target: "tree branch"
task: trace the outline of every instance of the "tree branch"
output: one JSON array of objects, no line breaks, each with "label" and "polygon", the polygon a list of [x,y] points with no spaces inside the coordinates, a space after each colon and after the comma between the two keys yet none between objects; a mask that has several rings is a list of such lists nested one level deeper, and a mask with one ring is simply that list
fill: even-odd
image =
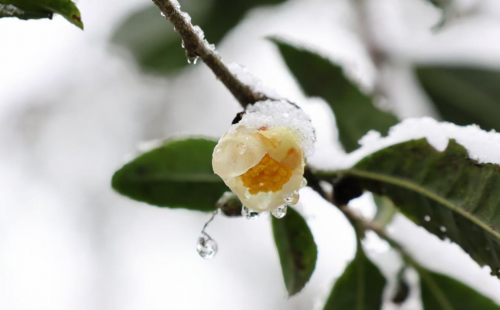
[{"label": "tree branch", "polygon": [[265,95],[252,90],[250,86],[243,84],[228,68],[223,62],[220,56],[211,48],[207,41],[198,35],[190,21],[186,19],[187,15],[181,11],[176,0],[153,0],[154,3],[171,23],[176,31],[182,37],[188,58],[192,58],[199,57],[212,71],[216,76],[226,87],[244,108],[249,104],[259,101],[269,99]]},{"label": "tree branch", "polygon": [[[203,61],[241,104],[244,109],[248,104],[263,100],[270,99],[263,94],[254,91],[249,86],[242,83],[227,67],[223,62],[220,56],[216,53],[214,49],[210,48],[208,42],[198,35],[190,21],[185,18],[187,17],[180,9],[176,0],[152,0],[165,16],[172,24],[177,32],[181,36],[188,57],[200,57]],[[365,230],[372,230],[383,239],[387,241],[396,248],[400,249],[400,246],[389,238],[382,229],[375,224],[364,219],[351,210],[348,206],[342,206],[336,205],[344,214],[350,220],[357,223]],[[311,171],[307,168],[306,176],[312,188],[331,203],[335,205],[331,194],[325,192],[321,187],[319,182]]]}]

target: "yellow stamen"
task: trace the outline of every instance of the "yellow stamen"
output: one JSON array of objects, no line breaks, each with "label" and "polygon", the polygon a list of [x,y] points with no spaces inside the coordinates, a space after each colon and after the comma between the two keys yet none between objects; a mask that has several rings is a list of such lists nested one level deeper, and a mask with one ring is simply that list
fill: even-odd
[{"label": "yellow stamen", "polygon": [[250,194],[254,195],[260,192],[276,192],[282,189],[284,184],[290,180],[293,170],[270,157],[267,153],[258,164],[252,168],[248,170],[245,174],[241,175],[241,179],[245,187],[249,189]]}]

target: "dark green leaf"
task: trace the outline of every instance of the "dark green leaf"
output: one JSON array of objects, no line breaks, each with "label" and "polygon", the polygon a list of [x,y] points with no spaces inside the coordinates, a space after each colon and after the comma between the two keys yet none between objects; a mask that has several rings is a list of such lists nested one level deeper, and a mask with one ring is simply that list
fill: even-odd
[{"label": "dark green leaf", "polygon": [[[159,74],[168,74],[187,66],[187,62],[184,49],[181,48],[181,39],[170,24],[161,16],[158,7],[150,5],[134,13],[125,20],[117,29],[112,38],[112,42],[124,47],[130,51],[143,70],[147,72]],[[209,42],[215,44],[219,43],[228,32],[240,22],[248,11],[258,6],[282,3],[287,0],[247,0],[243,1],[227,0],[199,1],[187,0],[181,2],[182,10],[190,14],[193,24],[198,25],[202,28]]]},{"label": "dark green leaf", "polygon": [[216,209],[216,203],[223,193],[229,190],[220,178],[213,173],[211,161],[212,155],[216,142],[198,138],[168,141],[162,146],[140,156],[126,165],[115,173],[112,180],[112,186],[117,192],[136,200],[146,202],[153,205],[204,211],[212,211]]},{"label": "dark green leaf", "polygon": [[83,29],[83,24],[81,20],[81,16],[79,11],[75,4],[70,0],[0,0],[0,18],[5,17],[15,17],[26,20],[29,19],[52,18],[53,13],[58,13],[72,23],[82,29]]},{"label": "dark green leaf", "polygon": [[309,280],[315,268],[317,257],[317,248],[310,230],[306,222],[298,212],[289,207],[286,216],[280,220],[273,217],[272,221],[274,237],[280,258],[281,266],[285,284],[289,295],[291,296],[301,291]]},{"label": "dark green leaf", "polygon": [[500,123],[497,118],[500,114],[500,71],[467,67],[445,67],[431,66],[416,68],[417,78],[443,118],[448,121],[461,125],[477,124],[486,130],[494,129],[500,132]]},{"label": "dark green leaf", "polygon": [[345,310],[349,309],[364,310],[381,310],[383,293],[386,282],[384,277],[379,270],[366,256],[359,241],[358,246],[357,253],[354,259],[347,267],[343,274],[336,282],[323,310]]},{"label": "dark green leaf", "polygon": [[416,267],[420,277],[420,283],[423,306],[425,310],[470,310],[474,309],[487,310],[500,310],[500,306],[488,298],[482,295],[476,291],[460,282],[445,275],[430,271],[421,267]]},{"label": "dark green leaf", "polygon": [[[350,170],[336,172],[353,186],[353,184],[378,194],[390,197],[399,210],[412,220],[440,238],[448,238],[457,243],[481,265],[486,264],[492,268],[493,274],[498,275],[500,266],[500,235],[498,231],[500,224],[500,190],[500,166],[493,164],[480,164],[475,160],[469,158],[467,150],[451,139],[445,152],[439,152],[432,148],[425,139],[420,139],[398,144],[379,151],[363,159]],[[331,174],[324,174],[323,177],[331,178]]]},{"label": "dark green leaf", "polygon": [[385,135],[390,127],[398,122],[397,118],[393,115],[375,108],[371,97],[360,91],[357,85],[346,78],[341,67],[318,55],[305,50],[296,48],[279,40],[272,39],[277,45],[287,65],[297,80],[306,95],[320,97],[326,101],[334,112],[339,133],[339,138],[346,151],[350,152],[358,148],[358,140],[370,130],[376,130]]}]

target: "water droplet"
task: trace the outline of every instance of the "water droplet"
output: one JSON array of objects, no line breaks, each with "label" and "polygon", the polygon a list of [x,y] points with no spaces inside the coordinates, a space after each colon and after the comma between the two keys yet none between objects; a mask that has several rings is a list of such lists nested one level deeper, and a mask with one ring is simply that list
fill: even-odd
[{"label": "water droplet", "polygon": [[429,215],[427,215],[424,217],[424,221],[429,222],[430,222],[431,218]]},{"label": "water droplet", "polygon": [[187,60],[187,62],[190,64],[196,64],[198,60],[199,57],[197,56],[193,57],[189,57],[188,55]]},{"label": "water droplet", "polygon": [[162,12],[159,14],[163,17],[166,17],[164,13]]},{"label": "water droplet", "polygon": [[297,191],[295,191],[285,196],[284,200],[287,204],[294,205],[298,203],[299,199],[299,195]]},{"label": "water droplet", "polygon": [[447,230],[448,229],[444,226],[440,226],[440,228],[439,228],[441,232],[445,233]]},{"label": "water droplet", "polygon": [[282,205],[272,210],[272,215],[278,219],[284,218],[287,212],[287,205]]},{"label": "water droplet", "polygon": [[303,188],[307,186],[308,182],[307,182],[306,178],[303,178],[301,183],[300,188]]},{"label": "water droplet", "polygon": [[260,213],[252,210],[248,208],[245,206],[242,207],[242,213],[241,211],[242,216],[243,216],[250,220],[254,220],[258,218],[260,215]]},{"label": "water droplet", "polygon": [[185,48],[185,44],[183,39],[181,42],[181,47],[184,48]]},{"label": "water droplet", "polygon": [[247,145],[244,143],[241,142],[237,144],[237,149],[238,153],[242,155],[243,154],[245,153],[247,149]]},{"label": "water droplet", "polygon": [[200,256],[205,259],[212,259],[216,254],[218,250],[218,248],[217,244],[211,237],[206,234],[202,234],[198,239],[197,246],[196,244],[196,249]]}]

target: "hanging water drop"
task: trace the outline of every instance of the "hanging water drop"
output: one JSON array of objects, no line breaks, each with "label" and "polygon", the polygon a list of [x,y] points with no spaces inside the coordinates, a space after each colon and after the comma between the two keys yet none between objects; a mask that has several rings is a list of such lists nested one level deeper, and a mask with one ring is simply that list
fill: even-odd
[{"label": "hanging water drop", "polygon": [[287,212],[287,205],[282,205],[272,210],[272,215],[278,219],[284,218]]},{"label": "hanging water drop", "polygon": [[297,191],[295,191],[285,196],[284,200],[287,204],[294,205],[298,203],[299,199],[299,195]]},{"label": "hanging water drop", "polygon": [[181,40],[181,47],[184,48],[185,48],[185,45],[184,40]]},{"label": "hanging water drop", "polygon": [[300,188],[303,188],[307,186],[308,182],[307,182],[306,178],[303,178],[301,183]]},{"label": "hanging water drop", "polygon": [[242,155],[246,152],[247,148],[247,145],[244,143],[241,142],[237,144],[237,150],[240,155]]},{"label": "hanging water drop", "polygon": [[253,220],[257,219],[260,215],[260,213],[252,210],[248,208],[245,206],[242,207],[242,213],[241,211],[242,216],[246,217],[246,219]]},{"label": "hanging water drop", "polygon": [[441,232],[445,233],[447,230],[448,229],[444,226],[440,226],[440,228],[439,228]]},{"label": "hanging water drop", "polygon": [[198,239],[198,241],[196,247],[197,251],[201,257],[208,260],[208,259],[212,259],[216,254],[218,250],[218,247],[216,242],[207,234],[203,233]]},{"label": "hanging water drop", "polygon": [[188,56],[187,58],[187,62],[190,64],[196,64],[199,57],[197,56],[192,57]]},{"label": "hanging water drop", "polygon": [[159,14],[163,17],[166,17],[164,13],[162,12]]},{"label": "hanging water drop", "polygon": [[430,222],[431,218],[429,215],[427,215],[424,217],[424,221],[429,222]]},{"label": "hanging water drop", "polygon": [[219,209],[216,209],[209,220],[205,223],[197,242],[196,249],[200,256],[205,259],[212,259],[216,254],[218,250],[217,244],[205,231],[209,224],[212,222],[219,211]]}]

